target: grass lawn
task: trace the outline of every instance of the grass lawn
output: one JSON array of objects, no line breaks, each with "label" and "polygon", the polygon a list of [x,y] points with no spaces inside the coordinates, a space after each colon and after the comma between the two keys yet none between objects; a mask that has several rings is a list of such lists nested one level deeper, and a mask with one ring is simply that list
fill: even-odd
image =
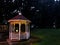
[{"label": "grass lawn", "polygon": [[[39,41],[41,39],[41,41],[38,42],[32,43],[32,45],[60,45],[60,29],[35,29],[31,31],[31,35],[32,37],[37,37]],[[20,42],[16,44],[14,43],[14,45],[30,45],[29,40],[28,41]],[[5,45],[5,43],[4,44],[0,44],[0,45]],[[34,38],[33,38],[34,39]],[[35,40],[34,40],[35,41]],[[7,43],[6,44],[7,44]]]},{"label": "grass lawn", "polygon": [[31,31],[31,35],[34,36],[38,37],[42,39],[42,41],[37,43],[33,43],[32,45],[60,45],[60,29],[36,29]]}]

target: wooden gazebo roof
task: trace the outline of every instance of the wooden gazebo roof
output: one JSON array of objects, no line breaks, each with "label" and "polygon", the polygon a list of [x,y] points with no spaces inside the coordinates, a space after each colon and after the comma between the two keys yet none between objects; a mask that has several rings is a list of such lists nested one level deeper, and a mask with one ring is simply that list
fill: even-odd
[{"label": "wooden gazebo roof", "polygon": [[9,20],[13,20],[16,19],[14,20],[18,19],[25,20],[29,20],[27,18],[22,15],[18,15]]},{"label": "wooden gazebo roof", "polygon": [[8,22],[16,20],[28,20],[30,23],[31,21],[27,19],[27,18],[22,15],[18,15],[12,18],[13,19],[8,20]]}]

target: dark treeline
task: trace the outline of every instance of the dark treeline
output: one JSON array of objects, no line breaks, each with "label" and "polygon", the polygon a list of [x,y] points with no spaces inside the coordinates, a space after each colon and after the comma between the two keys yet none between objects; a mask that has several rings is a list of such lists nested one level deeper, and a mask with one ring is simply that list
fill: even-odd
[{"label": "dark treeline", "polygon": [[54,0],[0,0],[0,23],[2,24],[9,20],[11,18],[17,15],[17,10],[20,10],[21,9],[23,15],[32,21],[32,25],[33,24],[39,27],[40,28],[51,28],[55,27],[56,28],[60,28],[60,2],[57,1],[56,3]]}]

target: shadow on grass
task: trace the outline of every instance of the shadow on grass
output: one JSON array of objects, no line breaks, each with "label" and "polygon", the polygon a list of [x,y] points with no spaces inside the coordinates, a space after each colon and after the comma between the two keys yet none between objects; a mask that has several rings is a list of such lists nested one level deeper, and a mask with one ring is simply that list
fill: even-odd
[{"label": "shadow on grass", "polygon": [[40,42],[42,41],[42,39],[38,37],[34,36],[30,36],[32,37],[28,40],[33,43]]}]

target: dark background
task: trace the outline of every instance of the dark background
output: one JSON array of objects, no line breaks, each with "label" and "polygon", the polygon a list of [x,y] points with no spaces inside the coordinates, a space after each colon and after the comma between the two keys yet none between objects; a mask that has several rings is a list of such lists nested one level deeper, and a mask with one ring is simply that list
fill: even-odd
[{"label": "dark background", "polygon": [[[33,22],[31,24],[35,26],[33,27],[43,28],[60,28],[60,0],[0,0],[0,24],[7,24],[7,21],[17,15],[17,11],[20,10],[21,10],[22,14],[27,18]],[[56,27],[54,27],[54,26],[55,26]]]}]

